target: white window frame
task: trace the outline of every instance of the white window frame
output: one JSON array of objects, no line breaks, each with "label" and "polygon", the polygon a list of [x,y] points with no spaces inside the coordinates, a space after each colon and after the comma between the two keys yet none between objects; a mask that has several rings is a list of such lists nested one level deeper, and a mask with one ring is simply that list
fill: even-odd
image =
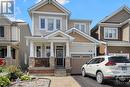
[{"label": "white window frame", "polygon": [[77,24],[79,25],[79,30],[81,30],[81,25],[84,25],[85,29],[84,28],[85,31],[84,32],[88,31],[86,30],[87,28],[86,29],[86,24],[85,23],[74,23],[74,25],[75,29]]},{"label": "white window frame", "polygon": [[[56,30],[59,30],[57,29],[56,28],[56,20],[60,20],[60,31],[62,28],[62,18],[60,17],[55,17],[43,16],[39,16],[39,29],[43,31],[52,32]],[[48,19],[54,19],[54,29],[52,30],[48,30]],[[43,28],[41,28],[41,20],[42,18],[45,19],[45,29]]]},{"label": "white window frame", "polygon": [[37,55],[37,46],[40,46],[41,48],[40,52],[41,52],[40,56],[42,59],[42,54],[43,48],[42,50],[42,45],[35,45],[35,57],[39,57]]},{"label": "white window frame", "polygon": [[[118,28],[114,27],[104,27],[104,39],[118,39]],[[108,30],[116,30],[116,37],[113,37],[113,33],[111,38],[110,36],[109,38],[109,33]],[[108,37],[106,37],[106,32],[107,30]]]}]

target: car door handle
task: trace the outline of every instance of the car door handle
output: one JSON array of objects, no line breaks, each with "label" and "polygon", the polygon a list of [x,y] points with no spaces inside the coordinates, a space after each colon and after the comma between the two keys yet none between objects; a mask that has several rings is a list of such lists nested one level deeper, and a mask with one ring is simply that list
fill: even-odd
[{"label": "car door handle", "polygon": [[98,66],[100,65],[95,65]]}]

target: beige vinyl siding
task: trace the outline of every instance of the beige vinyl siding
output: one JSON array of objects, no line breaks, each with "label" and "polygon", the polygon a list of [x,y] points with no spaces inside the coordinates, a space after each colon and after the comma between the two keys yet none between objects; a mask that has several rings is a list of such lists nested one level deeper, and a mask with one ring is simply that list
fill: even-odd
[{"label": "beige vinyl siding", "polygon": [[43,6],[36,10],[36,11],[47,12],[51,12],[60,13],[64,13],[64,12],[52,4],[47,4]]},{"label": "beige vinyl siding", "polygon": [[76,39],[73,40],[75,41],[73,42],[93,42],[87,39],[81,35],[75,32],[72,33],[68,34]]},{"label": "beige vinyl siding", "polygon": [[11,32],[10,25],[5,25],[6,26],[3,25],[1,26],[4,26],[4,37],[0,37],[0,40],[5,41],[10,41],[11,39]]},{"label": "beige vinyl siding", "polygon": [[[32,15],[34,16],[34,21],[33,19],[34,25],[33,24],[34,31],[34,35],[37,36],[45,35],[49,33],[52,33],[47,31],[41,30],[39,29],[40,21],[39,22],[39,17],[52,17],[56,18],[56,17],[60,18],[61,16],[62,20],[62,27],[61,28],[64,32],[66,29],[66,16],[62,16],[52,15],[48,15],[42,14],[44,15],[40,14],[36,14]],[[54,31],[53,30],[53,32],[54,32]]]},{"label": "beige vinyl siding", "polygon": [[130,29],[128,24],[124,25],[122,28],[122,32],[123,36],[122,37],[123,41],[129,41],[130,39]]},{"label": "beige vinyl siding", "polygon": [[[22,24],[22,23],[17,25],[19,25],[19,28],[20,28],[20,43],[19,43],[19,61],[18,61],[20,65],[22,66],[22,68],[24,68],[28,65],[25,64],[25,61],[28,63],[29,60],[28,59],[29,58],[29,45],[28,46],[26,46],[26,38],[25,38],[26,36],[31,36],[31,32],[30,32],[30,29],[29,26],[27,24]],[[26,58],[26,57],[28,57]],[[26,60],[27,59],[27,60]]]},{"label": "beige vinyl siding", "polygon": [[128,19],[130,18],[130,14],[124,10],[121,11],[112,17],[110,18],[106,21],[104,22],[115,23],[119,23],[123,22]]},{"label": "beige vinyl siding", "polygon": [[90,44],[84,43],[77,43],[75,42],[71,44],[70,47],[70,53],[75,54],[73,53],[77,54],[81,54],[94,53],[95,51],[95,46]]}]

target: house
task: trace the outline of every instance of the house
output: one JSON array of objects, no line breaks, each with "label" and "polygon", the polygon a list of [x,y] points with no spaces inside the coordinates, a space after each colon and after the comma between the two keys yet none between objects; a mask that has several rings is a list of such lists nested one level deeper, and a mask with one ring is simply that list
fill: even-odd
[{"label": "house", "polygon": [[93,37],[102,42],[104,43],[98,48],[98,55],[123,55],[128,57],[129,59],[130,55],[130,10],[127,6],[123,6],[120,8],[119,9],[108,16],[106,17],[97,24],[91,31],[91,33],[92,37]]},{"label": "house", "polygon": [[91,22],[90,20],[74,19],[70,19],[71,12],[60,4],[55,0],[43,0],[33,6],[29,9],[29,14],[32,20],[32,36],[30,37],[26,37],[27,42],[27,46],[28,46],[30,42],[30,48],[29,67],[29,72],[35,74],[44,74],[55,75],[59,72],[66,75],[67,74],[77,74],[81,73],[81,66],[89,60],[92,56],[96,56],[96,49],[99,44],[99,41],[90,36],[90,26]]},{"label": "house", "polygon": [[29,25],[24,22],[17,21],[13,21],[8,18],[4,16],[0,16],[0,58],[1,62],[3,61],[7,66],[14,65],[19,66],[19,65],[23,67],[21,68],[24,68],[28,61],[27,59],[29,51],[29,49],[28,51],[29,47],[26,47],[26,41],[25,36],[31,36],[31,31],[30,33]]}]

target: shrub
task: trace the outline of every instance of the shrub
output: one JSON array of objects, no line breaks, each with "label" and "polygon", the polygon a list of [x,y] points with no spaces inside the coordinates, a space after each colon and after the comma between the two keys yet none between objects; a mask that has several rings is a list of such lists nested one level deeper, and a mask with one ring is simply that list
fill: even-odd
[{"label": "shrub", "polygon": [[20,81],[26,81],[31,80],[31,77],[27,75],[23,75],[23,77],[22,75],[20,79],[22,80]]},{"label": "shrub", "polygon": [[0,73],[4,72],[8,72],[7,68],[5,67],[0,67]]},{"label": "shrub", "polygon": [[0,79],[0,87],[5,87],[9,85],[10,84],[10,80],[6,77],[5,76],[1,76]]},{"label": "shrub", "polygon": [[14,80],[16,80],[19,76],[19,78],[23,75],[23,71],[22,73],[21,70],[15,66],[9,66],[8,69],[8,73],[9,71],[8,77],[11,81]]}]

